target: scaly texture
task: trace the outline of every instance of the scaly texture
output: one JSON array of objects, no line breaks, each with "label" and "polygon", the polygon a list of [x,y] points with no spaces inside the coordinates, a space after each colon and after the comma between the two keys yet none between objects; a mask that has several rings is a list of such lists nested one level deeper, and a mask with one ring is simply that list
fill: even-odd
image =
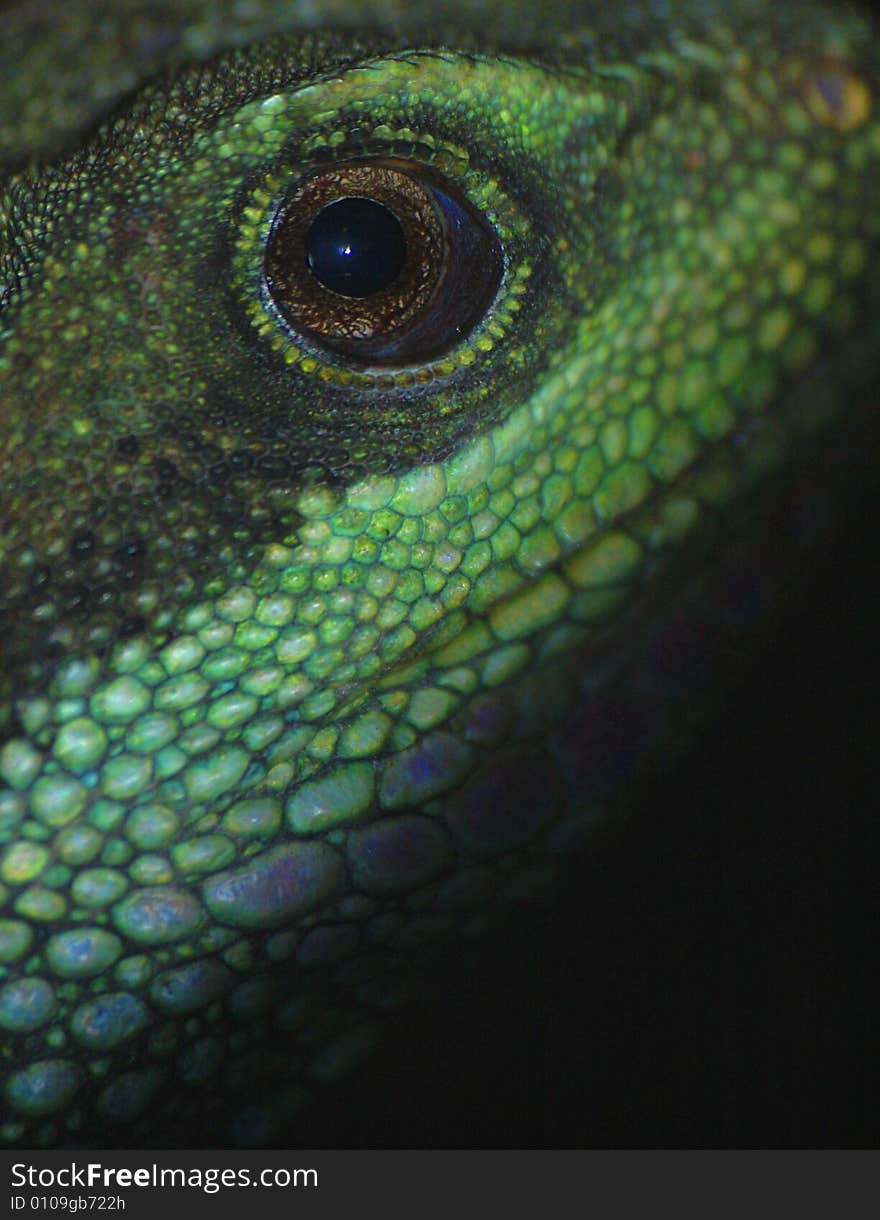
[{"label": "scaly texture", "polygon": [[[701,557],[734,550],[772,498],[776,474],[847,408],[875,369],[880,184],[879,70],[868,24],[848,9],[739,2],[626,6],[431,6],[431,18],[367,5],[326,6],[334,33],[298,32],[296,5],[254,4],[113,5],[105,27],[92,6],[74,5],[50,34],[32,4],[6,14],[0,144],[10,171],[0,196],[2,591],[1,998],[6,1141],[145,1140],[212,1103],[213,1141],[270,1139],[312,1083],[337,1075],[365,1048],[404,962],[436,938],[479,930],[486,910],[519,900],[613,809],[637,765],[676,741],[668,706],[617,695],[634,639],[650,636]],[[273,308],[264,284],[264,244],[291,183],[326,164],[379,157],[421,167],[453,184],[498,234],[505,266],[496,297],[472,331],[429,361],[398,368],[353,365],[296,333]],[[90,38],[98,25],[97,71],[86,85],[71,70],[71,40]]]}]

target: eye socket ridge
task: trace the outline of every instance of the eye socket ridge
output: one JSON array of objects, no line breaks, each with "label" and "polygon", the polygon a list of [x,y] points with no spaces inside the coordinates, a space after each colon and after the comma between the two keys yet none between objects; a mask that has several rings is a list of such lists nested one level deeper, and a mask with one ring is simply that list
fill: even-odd
[{"label": "eye socket ridge", "polygon": [[[353,159],[317,169],[299,181],[280,204],[271,225],[264,253],[263,277],[265,293],[285,323],[297,335],[354,366],[401,367],[420,364],[446,353],[472,331],[494,301],[505,269],[501,243],[490,222],[451,183],[420,162],[397,158]],[[363,252],[370,290],[356,295],[336,290],[346,284],[345,262]],[[322,254],[317,259],[315,233],[321,228]],[[341,201],[364,201],[362,206],[339,207]],[[325,260],[328,240],[331,262]]]}]

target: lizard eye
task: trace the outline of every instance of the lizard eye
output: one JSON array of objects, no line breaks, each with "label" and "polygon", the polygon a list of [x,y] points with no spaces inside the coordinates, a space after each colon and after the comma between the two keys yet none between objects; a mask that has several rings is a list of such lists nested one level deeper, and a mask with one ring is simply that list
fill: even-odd
[{"label": "lizard eye", "polygon": [[287,326],[297,335],[358,365],[399,366],[418,363],[441,355],[473,329],[495,298],[503,273],[501,244],[491,225],[448,181],[411,162],[389,159],[339,164],[318,171],[299,182],[278,208],[267,241],[263,268],[264,294]]}]

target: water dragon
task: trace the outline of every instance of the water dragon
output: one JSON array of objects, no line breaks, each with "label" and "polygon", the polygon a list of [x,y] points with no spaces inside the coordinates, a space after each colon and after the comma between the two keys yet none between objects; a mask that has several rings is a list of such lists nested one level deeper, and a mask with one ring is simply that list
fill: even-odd
[{"label": "water dragon", "polygon": [[880,73],[875,32],[864,13],[841,5],[671,0],[660,4],[297,2],[70,3],[59,16],[37,1],[0,10],[0,574],[0,901],[0,1137],[8,1144],[148,1143],[167,1130],[199,1131],[209,1143],[272,1142],[316,1086],[347,1071],[395,1005],[408,965],[546,891],[605,823],[639,767],[677,749],[702,706],[701,649],[679,649],[681,622],[717,610],[757,555],[755,589],[774,588],[765,535],[797,514],[791,469],[809,470],[818,443],[876,377],[880,226]]}]

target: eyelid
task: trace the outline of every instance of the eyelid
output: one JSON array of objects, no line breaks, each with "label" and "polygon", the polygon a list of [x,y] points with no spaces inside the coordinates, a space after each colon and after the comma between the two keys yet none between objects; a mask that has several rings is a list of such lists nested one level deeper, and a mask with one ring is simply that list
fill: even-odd
[{"label": "eyelid", "polygon": [[[422,140],[411,130],[399,133],[389,126],[377,123],[380,135],[367,150],[362,137],[357,140],[357,153],[343,142],[328,146],[326,132],[304,137],[300,144],[312,152],[291,163],[284,154],[275,158],[265,176],[247,185],[231,209],[238,219],[232,234],[234,281],[242,286],[238,295],[250,323],[291,368],[342,385],[363,389],[433,384],[488,357],[513,328],[532,269],[523,252],[535,245],[534,222],[520,201],[509,196],[500,183],[472,166],[470,152],[430,136]],[[311,340],[308,334],[296,328],[277,306],[262,261],[277,218],[283,211],[293,188],[324,169],[345,163],[402,166],[432,184],[455,224],[465,209],[490,235],[487,258],[498,277],[482,298],[476,291],[475,312],[484,311],[467,337],[461,334],[447,351],[421,358],[379,349],[374,368],[364,362],[354,363]],[[416,146],[424,159],[415,160],[410,151]],[[454,296],[456,283],[449,284]]]}]

